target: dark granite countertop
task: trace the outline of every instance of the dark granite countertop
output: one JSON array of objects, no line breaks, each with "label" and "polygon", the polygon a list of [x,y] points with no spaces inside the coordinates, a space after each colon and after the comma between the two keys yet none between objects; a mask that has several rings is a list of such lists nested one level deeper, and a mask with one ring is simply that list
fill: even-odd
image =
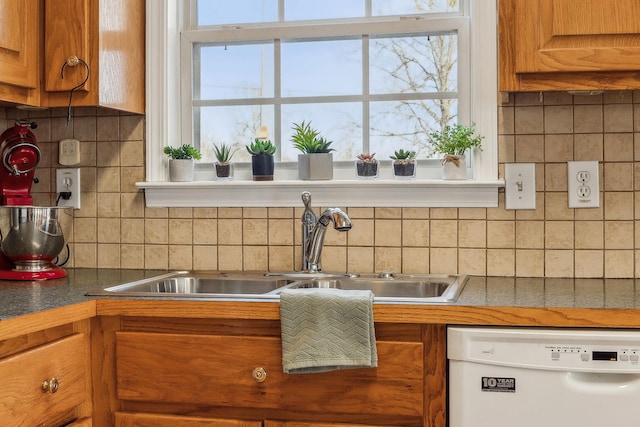
[{"label": "dark granite countertop", "polygon": [[[640,307],[640,291],[637,287],[635,279],[582,279],[482,277],[472,276],[468,281],[457,302],[450,305],[463,306],[491,306],[548,308],[634,309]],[[68,269],[68,278],[30,282],[0,281],[0,316],[2,320],[97,299],[110,297],[86,296],[86,292],[95,292],[107,287],[138,280],[166,273],[168,271],[158,271],[99,269]]]}]

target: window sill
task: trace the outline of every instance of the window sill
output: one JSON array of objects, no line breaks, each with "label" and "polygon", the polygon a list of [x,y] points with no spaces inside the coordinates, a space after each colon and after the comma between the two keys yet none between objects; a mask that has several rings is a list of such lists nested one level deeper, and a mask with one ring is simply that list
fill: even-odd
[{"label": "window sill", "polygon": [[311,191],[315,206],[363,207],[498,207],[498,189],[505,186],[504,180],[483,180],[447,181],[436,179],[416,179],[400,180],[388,179],[358,180],[345,180],[315,181],[287,180],[279,180],[260,182],[244,180],[219,182],[215,181],[171,182],[138,182],[135,186],[145,190],[146,207],[301,207],[301,191]]}]

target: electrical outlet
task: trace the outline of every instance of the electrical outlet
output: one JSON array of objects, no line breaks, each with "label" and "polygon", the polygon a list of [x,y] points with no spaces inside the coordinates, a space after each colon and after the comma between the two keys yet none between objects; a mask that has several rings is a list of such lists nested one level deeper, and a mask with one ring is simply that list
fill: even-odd
[{"label": "electrical outlet", "polygon": [[[56,192],[57,206],[72,207],[79,210],[81,206],[80,201],[81,192],[80,191],[80,169],[77,168],[56,169]],[[71,194],[70,198],[66,199],[60,194],[70,192]]]},{"label": "electrical outlet", "polygon": [[569,208],[595,208],[599,207],[599,163],[596,161],[570,161],[568,164],[568,200]]},{"label": "electrical outlet", "polygon": [[75,165],[79,164],[81,160],[80,155],[80,144],[79,140],[75,139],[64,139],[59,142],[59,163],[66,166]]}]

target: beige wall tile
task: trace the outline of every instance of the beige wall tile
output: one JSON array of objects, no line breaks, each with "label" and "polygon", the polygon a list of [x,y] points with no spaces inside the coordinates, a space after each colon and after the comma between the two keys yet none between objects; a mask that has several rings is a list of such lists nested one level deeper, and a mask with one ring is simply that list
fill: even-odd
[{"label": "beige wall tile", "polygon": [[430,258],[430,273],[435,274],[447,274],[458,271],[458,248],[431,248],[429,252]]},{"label": "beige wall tile", "polygon": [[544,250],[526,249],[518,249],[515,254],[516,260],[516,271],[515,275],[518,277],[540,277],[544,276]]},{"label": "beige wall tile", "polygon": [[98,260],[97,268],[120,268],[120,245],[116,244],[107,244],[99,243],[97,250],[97,262]]},{"label": "beige wall tile", "polygon": [[574,223],[575,237],[575,249],[602,249],[604,246],[604,233],[603,222],[599,221],[577,221]]},{"label": "beige wall tile", "polygon": [[119,142],[116,141],[112,142],[101,142],[98,144],[96,144],[96,161],[98,167],[116,167],[120,166],[120,146]]},{"label": "beige wall tile", "polygon": [[145,269],[168,269],[168,245],[150,244],[145,245],[144,263]]},{"label": "beige wall tile", "polygon": [[218,243],[222,245],[242,245],[242,236],[243,232],[242,227],[243,221],[240,219],[218,219]]},{"label": "beige wall tile", "polygon": [[268,222],[264,217],[259,219],[244,219],[242,228],[243,236],[243,244],[248,245],[262,245],[266,246],[268,243]]},{"label": "beige wall tile", "polygon": [[604,241],[605,249],[634,249],[634,225],[633,221],[604,221]]},{"label": "beige wall tile", "polygon": [[193,247],[193,270],[218,270],[218,247],[216,246],[206,245],[202,246],[198,245]]},{"label": "beige wall tile", "polygon": [[633,132],[633,108],[632,104],[605,104],[603,108],[604,112],[604,132]]},{"label": "beige wall tile", "polygon": [[430,208],[430,219],[456,219],[457,217],[458,209],[454,208]]},{"label": "beige wall tile", "polygon": [[606,192],[604,195],[604,216],[605,220],[632,220],[634,217],[634,204],[633,197],[634,193],[630,192]]},{"label": "beige wall tile", "polygon": [[145,219],[145,244],[151,244],[158,245],[163,244],[165,245],[169,243],[168,236],[168,219]]},{"label": "beige wall tile", "polygon": [[594,133],[603,131],[603,109],[602,105],[576,105],[574,108],[574,129],[575,133]]},{"label": "beige wall tile", "polygon": [[545,225],[545,248],[550,249],[573,249],[574,235],[574,223],[569,221],[547,221]]},{"label": "beige wall tile", "polygon": [[358,246],[374,246],[374,221],[367,219],[359,219],[352,229],[347,233],[347,238],[349,247]]},{"label": "beige wall tile", "polygon": [[273,246],[269,246],[269,271],[274,272],[284,272],[296,270],[300,270],[300,264],[298,263],[294,264],[294,248],[291,246]]},{"label": "beige wall tile", "polygon": [[191,245],[193,242],[193,219],[169,219],[169,245]]},{"label": "beige wall tile", "polygon": [[402,220],[402,246],[407,247],[425,247],[429,245],[429,220]]},{"label": "beige wall tile", "polygon": [[574,264],[573,251],[567,250],[545,250],[545,277],[574,277]]},{"label": "beige wall tile", "polygon": [[392,220],[376,219],[374,226],[375,228],[375,242],[376,246],[401,246],[402,242],[402,221],[398,220]]},{"label": "beige wall tile", "polygon": [[515,223],[511,221],[487,221],[487,248],[515,248]]},{"label": "beige wall tile", "polygon": [[374,214],[376,219],[400,219],[402,216],[402,208],[374,208]]},{"label": "beige wall tile", "polygon": [[539,134],[543,133],[544,127],[544,122],[543,107],[537,106],[515,106],[515,133],[520,135],[527,134]]},{"label": "beige wall tile", "polygon": [[566,192],[547,192],[545,195],[545,219],[550,220],[573,220],[574,210],[568,208],[568,197]]},{"label": "beige wall tile", "polygon": [[630,161],[633,157],[633,150],[634,146],[633,135],[630,131],[629,133],[620,133],[604,134],[604,161],[610,162],[617,161]]},{"label": "beige wall tile", "polygon": [[561,106],[544,106],[544,132],[548,134],[566,134],[573,133],[573,106],[563,105]]},{"label": "beige wall tile", "polygon": [[415,248],[407,247],[402,249],[402,273],[409,274],[427,274],[429,271],[429,254],[430,250],[427,248]]},{"label": "beige wall tile", "polygon": [[516,224],[516,230],[515,247],[523,249],[540,249],[544,248],[544,221],[518,221]]},{"label": "beige wall tile", "polygon": [[348,257],[347,264],[348,268],[347,271],[361,273],[374,273],[374,250],[372,246],[370,247],[350,247],[348,251]]},{"label": "beige wall tile", "polygon": [[141,266],[144,266],[144,245],[140,244],[120,244],[121,256],[121,268],[126,269],[141,269]]},{"label": "beige wall tile", "polygon": [[269,245],[293,245],[294,241],[294,233],[292,221],[288,219],[269,219],[268,223]]},{"label": "beige wall tile", "polygon": [[176,219],[189,219],[193,218],[193,208],[180,207],[178,208],[169,208],[168,214],[169,218]]},{"label": "beige wall tile", "polygon": [[440,248],[457,247],[458,243],[458,232],[457,221],[453,220],[431,220],[430,229],[430,246],[433,248],[437,247]]},{"label": "beige wall tile", "polygon": [[429,212],[430,212],[429,208],[402,208],[402,219],[429,219]]},{"label": "beige wall tile", "polygon": [[193,228],[194,232],[193,237],[193,243],[197,245],[210,245],[218,243],[217,228],[217,219],[204,219],[198,218],[193,220]]},{"label": "beige wall tile", "polygon": [[135,243],[140,244],[144,243],[144,231],[145,223],[143,219],[130,219],[123,218],[121,221],[121,226],[120,233],[121,231],[120,241],[124,244],[133,244]]},{"label": "beige wall tile", "polygon": [[376,247],[374,251],[375,260],[374,269],[375,272],[387,271],[400,272],[402,269],[402,252],[401,248],[395,247]]},{"label": "beige wall tile", "polygon": [[486,257],[486,249],[474,249],[460,248],[458,251],[458,273],[463,274],[484,276],[486,273],[487,258]]},{"label": "beige wall tile", "polygon": [[97,233],[99,243],[120,243],[121,227],[121,220],[118,218],[98,218],[98,235]]},{"label": "beige wall tile", "polygon": [[622,163],[619,162],[615,163],[604,163],[604,191],[633,191],[634,181],[634,167],[633,163]]},{"label": "beige wall tile", "polygon": [[79,268],[97,268],[97,244],[93,243],[75,243],[73,252],[74,262],[74,267]]},{"label": "beige wall tile", "polygon": [[220,245],[218,248],[218,267],[220,270],[233,271],[238,270],[242,270],[243,266],[243,250],[242,246],[232,246]]},{"label": "beige wall tile", "polygon": [[515,249],[487,249],[487,275],[492,276],[515,276]]},{"label": "beige wall tile", "polygon": [[347,213],[352,219],[367,218],[374,218],[374,208],[355,208],[351,207],[347,209]]},{"label": "beige wall tile", "polygon": [[579,250],[575,252],[575,277],[582,278],[597,278],[603,276],[604,268],[604,252],[600,250]]},{"label": "beige wall tile", "polygon": [[346,247],[333,246],[329,246],[325,247],[322,253],[321,266],[323,271],[330,272],[347,272],[347,251]]},{"label": "beige wall tile", "polygon": [[635,267],[634,251],[630,250],[607,250],[605,253],[605,277],[616,278],[630,278],[634,277]]},{"label": "beige wall tile", "polygon": [[81,243],[93,243],[97,242],[97,218],[74,218],[74,232],[73,241]]},{"label": "beige wall tile", "polygon": [[566,163],[554,163],[550,164],[546,164],[545,169],[544,189],[547,191],[567,191],[567,167]]},{"label": "beige wall tile", "polygon": [[143,167],[145,164],[144,152],[145,154],[144,145],[144,141],[140,140],[135,141],[125,141],[121,142],[120,147],[120,162],[122,166],[139,167]]},{"label": "beige wall tile", "polygon": [[458,223],[458,243],[460,248],[486,248],[487,242],[487,222],[482,220],[460,220]]},{"label": "beige wall tile", "polygon": [[268,248],[265,246],[252,246],[244,245],[243,248],[243,270],[248,271],[267,271],[269,266],[268,259]]},{"label": "beige wall tile", "polygon": [[574,134],[562,134],[560,135],[546,135],[544,148],[545,150],[545,162],[565,162],[573,160],[574,144]]},{"label": "beige wall tile", "polygon": [[604,139],[602,134],[580,134],[574,136],[574,160],[578,161],[583,160],[591,161],[595,160],[600,161],[604,160]]},{"label": "beige wall tile", "polygon": [[218,218],[235,219],[241,219],[242,217],[242,208],[232,208],[226,207],[224,208],[219,208],[218,211]]},{"label": "beige wall tile", "polygon": [[193,270],[193,247],[190,245],[173,245],[173,244],[169,246],[169,269],[174,270]]}]

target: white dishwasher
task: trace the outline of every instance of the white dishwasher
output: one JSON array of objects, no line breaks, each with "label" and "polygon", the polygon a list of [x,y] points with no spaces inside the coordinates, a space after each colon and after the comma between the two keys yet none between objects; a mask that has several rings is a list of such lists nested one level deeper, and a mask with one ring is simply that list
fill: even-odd
[{"label": "white dishwasher", "polygon": [[493,328],[448,327],[447,353],[449,361],[449,427],[589,427],[640,426],[640,330]]}]

